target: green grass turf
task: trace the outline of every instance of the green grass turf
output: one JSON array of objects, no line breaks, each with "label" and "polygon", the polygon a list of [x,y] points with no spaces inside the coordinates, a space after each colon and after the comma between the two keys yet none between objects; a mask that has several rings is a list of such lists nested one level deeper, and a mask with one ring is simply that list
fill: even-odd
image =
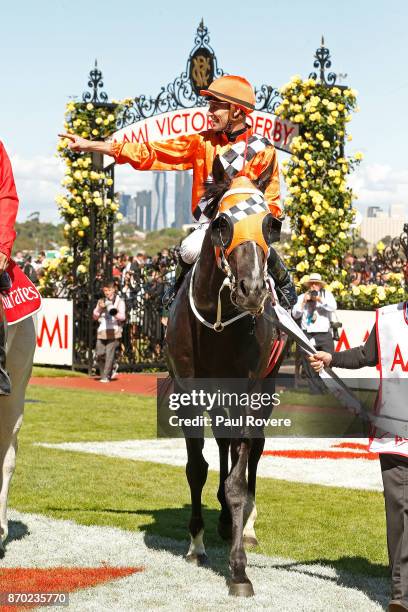
[{"label": "green grass turf", "polygon": [[75,371],[67,369],[47,367],[45,366],[33,366],[32,376],[39,377],[54,377],[52,378],[61,377],[71,377],[69,378],[78,377],[84,377],[88,376],[82,372]]},{"label": "green grass turf", "polygon": [[[24,425],[20,437],[20,451],[9,505],[21,511],[40,513],[58,518],[69,519],[88,525],[109,525],[131,530],[140,529],[146,533],[187,540],[187,526],[189,518],[189,492],[183,468],[37,447],[31,443],[90,440],[113,440],[155,437],[155,399],[126,395],[117,396],[30,386],[27,397],[44,403],[27,403]],[[257,552],[301,561],[327,563],[339,569],[374,575],[386,574],[386,554],[384,505],[381,493],[309,485],[259,478],[257,496],[258,516],[257,531],[261,544]],[[217,475],[210,472],[203,496],[207,543],[220,546],[216,528],[219,507],[216,499]]]}]

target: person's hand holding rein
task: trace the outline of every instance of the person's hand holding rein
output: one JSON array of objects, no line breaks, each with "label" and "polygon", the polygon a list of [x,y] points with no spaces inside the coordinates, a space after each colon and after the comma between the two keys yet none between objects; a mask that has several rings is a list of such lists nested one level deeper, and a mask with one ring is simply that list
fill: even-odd
[{"label": "person's hand holding rein", "polygon": [[314,354],[309,356],[309,360],[313,369],[317,372],[321,371],[325,367],[329,367],[332,360],[332,356],[330,353],[323,351],[318,351]]}]

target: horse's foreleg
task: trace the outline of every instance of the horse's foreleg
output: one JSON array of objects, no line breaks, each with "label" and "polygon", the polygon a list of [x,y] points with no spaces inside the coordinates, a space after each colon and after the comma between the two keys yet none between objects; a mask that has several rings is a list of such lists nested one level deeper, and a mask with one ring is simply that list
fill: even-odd
[{"label": "horse's foreleg", "polygon": [[258,545],[258,542],[255,531],[255,523],[257,516],[257,512],[255,500],[256,488],[257,467],[263,451],[265,443],[265,438],[254,438],[252,441],[248,461],[248,496],[246,506],[244,512],[244,518],[245,524],[243,532],[243,537],[245,546],[250,547],[254,547]]},{"label": "horse's foreleg", "polygon": [[205,549],[203,540],[204,532],[204,522],[202,516],[202,505],[201,501],[202,491],[207,478],[208,469],[208,465],[203,456],[204,438],[186,438],[187,455],[188,455],[186,470],[187,479],[190,487],[192,510],[189,528],[191,543],[186,558],[187,561],[200,565],[204,565],[208,563],[208,559]]},{"label": "horse's foreleg", "polygon": [[247,560],[244,548],[243,539],[244,509],[247,501],[248,491],[246,479],[246,471],[249,453],[249,441],[240,441],[238,449],[238,459],[225,482],[225,486],[226,500],[232,516],[232,542],[230,554],[230,558],[231,580],[229,588],[230,595],[243,596],[252,596],[254,593],[252,585],[246,574],[246,570]]},{"label": "horse's foreleg", "polygon": [[232,528],[232,523],[231,514],[226,501],[225,492],[225,481],[228,476],[229,467],[228,456],[229,458],[230,439],[226,438],[217,438],[217,442],[219,450],[219,461],[220,467],[219,482],[219,486],[217,494],[217,497],[221,505],[221,510],[218,523],[218,533],[223,540],[231,540]]}]

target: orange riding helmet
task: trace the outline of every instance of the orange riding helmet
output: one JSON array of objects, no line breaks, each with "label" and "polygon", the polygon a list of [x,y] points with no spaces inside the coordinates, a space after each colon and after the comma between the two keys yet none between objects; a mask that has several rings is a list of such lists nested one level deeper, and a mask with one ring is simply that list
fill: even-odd
[{"label": "orange riding helmet", "polygon": [[200,95],[215,98],[233,104],[248,114],[252,113],[255,108],[255,93],[253,88],[249,82],[243,77],[231,75],[226,75],[214,80],[209,86],[208,89],[200,91]]}]

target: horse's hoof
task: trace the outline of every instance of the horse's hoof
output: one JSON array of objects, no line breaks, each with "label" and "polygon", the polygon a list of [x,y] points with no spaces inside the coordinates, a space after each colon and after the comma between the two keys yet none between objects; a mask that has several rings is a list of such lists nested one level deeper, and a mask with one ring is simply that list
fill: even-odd
[{"label": "horse's hoof", "polygon": [[256,537],[250,536],[245,536],[244,534],[243,539],[243,541],[245,548],[251,548],[251,549],[256,547],[259,546],[259,543]]},{"label": "horse's hoof", "polygon": [[232,523],[224,523],[220,521],[219,520],[217,530],[220,537],[225,541],[230,541],[232,538]]},{"label": "horse's hoof", "polygon": [[205,567],[209,565],[209,561],[208,557],[205,553],[203,554],[199,554],[194,553],[190,554],[186,554],[186,560],[187,562],[197,566],[198,567]]},{"label": "horse's hoof", "polygon": [[255,595],[253,587],[250,581],[243,583],[235,583],[230,580],[229,587],[229,595],[237,597],[252,597]]}]

